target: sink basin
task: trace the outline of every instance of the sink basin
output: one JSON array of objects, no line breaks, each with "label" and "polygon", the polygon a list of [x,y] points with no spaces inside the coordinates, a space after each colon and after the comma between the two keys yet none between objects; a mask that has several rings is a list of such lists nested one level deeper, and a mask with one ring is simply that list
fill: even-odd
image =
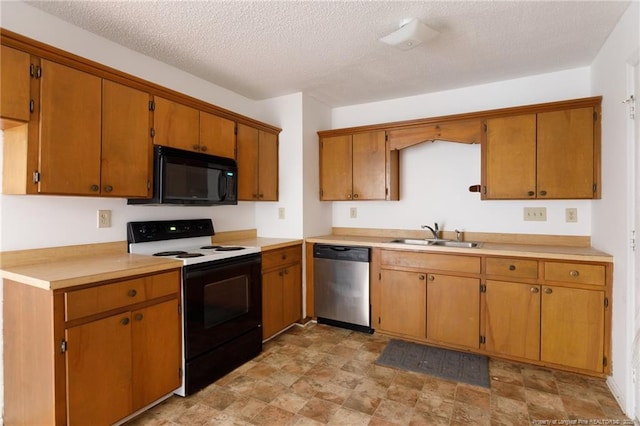
[{"label": "sink basin", "polygon": [[439,239],[395,239],[389,242],[391,243],[395,243],[415,245],[434,246],[456,247],[463,248],[478,248],[483,244],[479,242],[466,241],[462,241]]}]

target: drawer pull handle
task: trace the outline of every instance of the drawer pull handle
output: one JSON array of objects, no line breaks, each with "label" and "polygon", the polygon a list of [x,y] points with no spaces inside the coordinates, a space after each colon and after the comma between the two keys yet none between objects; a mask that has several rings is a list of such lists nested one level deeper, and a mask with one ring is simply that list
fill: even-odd
[{"label": "drawer pull handle", "polygon": [[286,254],[282,254],[281,258],[282,260],[286,260],[287,259],[287,255]]},{"label": "drawer pull handle", "polygon": [[135,315],[135,319],[138,321],[141,321],[143,319],[143,315],[142,313],[138,313]]},{"label": "drawer pull handle", "polygon": [[121,324],[125,326],[129,324],[130,321],[128,317],[126,317],[121,320]]},{"label": "drawer pull handle", "polygon": [[575,278],[579,276],[579,272],[577,270],[573,270],[571,271],[570,272],[570,276]]},{"label": "drawer pull handle", "polygon": [[509,265],[508,269],[511,271],[512,271],[516,270],[516,266],[514,265]]},{"label": "drawer pull handle", "polygon": [[419,275],[419,280],[425,280],[425,276],[423,275]]},{"label": "drawer pull handle", "polygon": [[130,291],[129,289],[128,296],[131,297],[135,297],[137,295],[137,291],[135,289],[131,289]]},{"label": "drawer pull handle", "polygon": [[552,289],[550,288],[545,288],[544,292],[547,294],[551,294],[552,293]]},{"label": "drawer pull handle", "polygon": [[539,291],[540,290],[536,287],[533,287],[530,289],[531,293],[538,293]]}]

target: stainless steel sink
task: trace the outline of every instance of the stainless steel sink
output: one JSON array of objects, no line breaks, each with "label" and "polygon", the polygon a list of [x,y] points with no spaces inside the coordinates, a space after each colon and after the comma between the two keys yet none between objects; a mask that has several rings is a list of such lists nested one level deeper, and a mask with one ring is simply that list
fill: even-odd
[{"label": "stainless steel sink", "polygon": [[462,241],[439,239],[395,239],[390,241],[390,243],[394,243],[414,245],[435,246],[455,247],[464,248],[478,248],[483,244],[480,242],[466,241]]}]

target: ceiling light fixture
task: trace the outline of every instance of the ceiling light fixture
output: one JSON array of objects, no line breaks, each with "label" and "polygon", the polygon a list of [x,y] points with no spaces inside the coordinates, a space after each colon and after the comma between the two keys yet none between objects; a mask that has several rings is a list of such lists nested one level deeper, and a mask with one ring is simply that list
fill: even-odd
[{"label": "ceiling light fixture", "polygon": [[421,44],[430,40],[439,34],[439,32],[427,26],[418,19],[415,18],[406,22],[405,20],[401,25],[399,29],[386,36],[379,39],[382,42],[390,45],[404,51],[409,50]]}]

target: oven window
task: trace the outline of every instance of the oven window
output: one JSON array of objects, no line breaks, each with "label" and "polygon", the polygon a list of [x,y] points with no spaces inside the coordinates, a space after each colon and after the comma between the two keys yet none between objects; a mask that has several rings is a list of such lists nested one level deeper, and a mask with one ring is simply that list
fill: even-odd
[{"label": "oven window", "polygon": [[210,328],[243,315],[249,311],[249,281],[247,275],[242,275],[205,285],[204,290],[204,328]]}]

